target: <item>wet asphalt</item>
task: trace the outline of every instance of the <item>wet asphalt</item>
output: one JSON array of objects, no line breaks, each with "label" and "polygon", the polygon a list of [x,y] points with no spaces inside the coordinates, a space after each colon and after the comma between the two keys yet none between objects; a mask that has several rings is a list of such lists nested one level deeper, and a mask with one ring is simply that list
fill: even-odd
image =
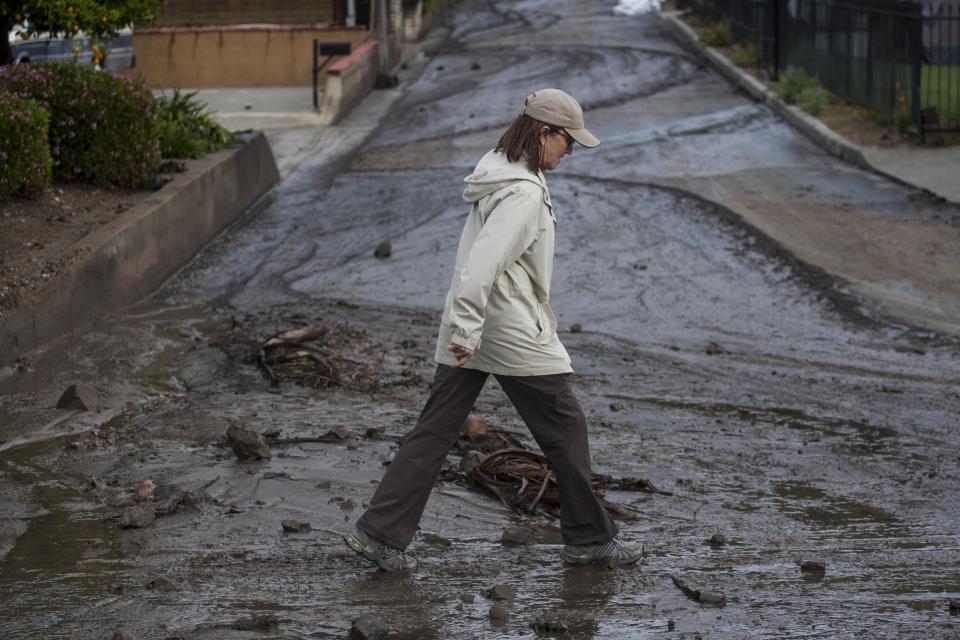
[{"label": "wet asphalt", "polygon": [[[366,142],[336,162],[309,161],[150,300],[42,353],[0,380],[0,548],[6,555],[0,570],[0,638],[107,638],[119,627],[139,638],[345,638],[354,617],[372,613],[398,638],[533,638],[532,622],[545,612],[563,612],[572,638],[954,638],[960,636],[960,617],[950,614],[948,599],[960,597],[960,446],[960,347],[953,336],[917,328],[884,314],[846,283],[799,261],[731,211],[704,198],[703,182],[729,180],[808,207],[843,208],[869,217],[923,220],[957,212],[824,154],[765,109],[747,100],[667,38],[656,16],[616,17],[611,2],[464,2],[448,18],[449,38]],[[413,575],[377,574],[336,539],[359,516],[399,436],[411,427],[428,391],[435,332],[466,208],[459,199],[462,178],[517,113],[523,96],[543,86],[558,86],[583,100],[589,128],[605,142],[597,151],[579,149],[547,177],[559,220],[553,304],[575,369],[574,386],[588,416],[595,472],[645,478],[671,495],[609,492],[639,514],[620,528],[648,552],[641,566],[626,569],[564,568],[558,557],[559,529],[547,517],[517,517],[489,496],[453,481],[437,484],[411,550],[423,564]],[[237,345],[317,320],[341,328],[339,348],[381,380],[377,388],[308,389],[287,383],[272,388]],[[229,423],[281,434],[282,439],[311,438],[343,425],[358,442],[278,444],[267,462],[238,463],[221,441]],[[117,517],[147,477],[168,493],[187,492],[179,508],[143,529],[118,530]],[[532,440],[493,380],[474,410],[491,423]],[[76,414],[52,409],[62,388],[80,380],[98,388],[101,410]],[[483,590],[498,583],[516,587],[504,620],[492,620]],[[696,603],[675,588],[670,575],[727,597],[723,608]],[[535,531],[532,545],[505,548],[498,540],[504,527],[519,524]],[[311,523],[308,533],[283,533],[280,521],[293,518]],[[805,560],[825,562],[824,574],[801,573]],[[389,238],[391,258],[375,259],[372,248]],[[367,427],[384,428],[388,439],[364,438]],[[719,532],[727,544],[704,544]]]}]

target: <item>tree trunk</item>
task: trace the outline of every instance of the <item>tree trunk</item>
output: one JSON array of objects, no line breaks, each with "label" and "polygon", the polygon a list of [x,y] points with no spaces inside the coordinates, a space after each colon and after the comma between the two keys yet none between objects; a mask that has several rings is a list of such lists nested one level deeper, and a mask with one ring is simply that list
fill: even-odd
[{"label": "tree trunk", "polygon": [[0,65],[6,65],[13,62],[13,57],[11,49],[9,45],[9,34],[11,29],[11,25],[9,19],[6,15],[0,15],[0,34],[2,34],[2,39],[0,39]]}]

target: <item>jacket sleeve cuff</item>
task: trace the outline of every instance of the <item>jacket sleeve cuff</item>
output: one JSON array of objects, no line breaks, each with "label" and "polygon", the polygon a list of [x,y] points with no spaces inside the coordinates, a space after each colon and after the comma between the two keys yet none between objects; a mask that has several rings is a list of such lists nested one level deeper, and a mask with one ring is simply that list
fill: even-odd
[{"label": "jacket sleeve cuff", "polygon": [[475,352],[481,341],[481,337],[479,333],[473,336],[466,336],[460,335],[454,326],[450,339],[450,342],[457,345],[468,348]]}]

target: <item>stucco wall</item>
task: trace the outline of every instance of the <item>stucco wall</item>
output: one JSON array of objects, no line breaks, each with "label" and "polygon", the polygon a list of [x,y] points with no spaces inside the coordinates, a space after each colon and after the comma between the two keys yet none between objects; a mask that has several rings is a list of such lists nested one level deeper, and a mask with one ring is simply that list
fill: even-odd
[{"label": "stucco wall", "polygon": [[[184,28],[156,28],[138,29],[134,34],[135,65],[130,74],[143,77],[151,88],[183,87],[276,86],[308,86],[312,84],[312,44],[314,39],[329,41],[350,41],[355,50],[367,39],[365,27],[328,27],[316,25],[247,25],[241,26]],[[325,81],[322,73],[319,81]]]}]

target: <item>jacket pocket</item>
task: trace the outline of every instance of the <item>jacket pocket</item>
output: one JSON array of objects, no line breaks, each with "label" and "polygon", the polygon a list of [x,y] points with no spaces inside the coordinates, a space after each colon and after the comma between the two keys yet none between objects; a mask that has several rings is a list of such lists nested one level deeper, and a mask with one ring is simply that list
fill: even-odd
[{"label": "jacket pocket", "polygon": [[538,316],[537,324],[539,332],[536,338],[538,343],[546,343],[551,341],[556,334],[558,323],[555,315],[548,302],[537,302]]}]

